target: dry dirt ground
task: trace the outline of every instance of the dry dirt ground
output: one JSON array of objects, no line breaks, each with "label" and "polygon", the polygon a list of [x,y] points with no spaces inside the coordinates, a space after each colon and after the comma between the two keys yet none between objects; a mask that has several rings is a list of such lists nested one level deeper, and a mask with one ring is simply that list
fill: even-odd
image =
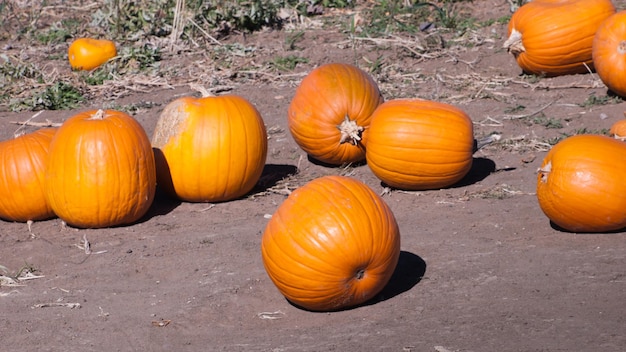
[{"label": "dry dirt ground", "polygon": [[[182,78],[151,85],[135,77],[135,89],[119,95],[117,86],[82,105],[77,111],[105,106],[143,106],[133,114],[151,135],[163,105],[179,96],[194,94],[184,77],[193,76],[207,86],[228,85],[228,93],[244,96],[259,108],[270,133],[267,166],[259,186],[245,198],[217,204],[180,203],[159,195],[147,217],[130,226],[87,230],[64,227],[58,218],[31,224],[0,222],[0,264],[12,275],[25,267],[18,285],[0,284],[0,351],[543,351],[626,351],[626,240],[623,232],[604,234],[573,234],[554,228],[540,210],[535,195],[536,171],[552,140],[581,131],[599,133],[624,116],[626,103],[614,98],[601,105],[608,92],[595,74],[536,79],[520,75],[520,68],[501,46],[507,27],[501,23],[466,32],[442,50],[418,56],[411,47],[426,36],[391,38],[387,41],[355,40],[333,27],[307,29],[298,44],[297,54],[310,60],[287,73],[274,70],[249,70],[284,52],[288,30],[269,30],[250,35],[232,35],[222,40],[256,48],[241,66],[231,65],[229,71],[201,71],[212,58],[195,51],[164,55],[161,67],[178,67]],[[450,103],[467,111],[475,123],[475,136],[501,133],[501,140],[476,153],[473,170],[461,183],[447,189],[420,192],[386,191],[366,165],[332,168],[313,163],[296,145],[287,130],[286,111],[297,84],[310,69],[327,62],[351,62],[368,70],[376,60],[382,63],[379,71],[372,71],[386,98],[417,97]],[[260,238],[269,217],[286,197],[287,192],[318,176],[341,173],[362,180],[383,197],[393,210],[401,229],[402,251],[399,264],[389,286],[369,304],[340,312],[314,313],[294,307],[281,296],[264,271],[260,251]],[[465,5],[477,19],[495,19],[511,14],[506,0],[487,0]],[[37,113],[31,111],[13,112],[0,110],[1,138],[7,139],[20,127],[12,121],[25,121]],[[5,55],[29,54],[34,61],[40,49],[28,47],[28,43],[8,40],[0,44]],[[61,122],[74,111],[44,111],[30,121]],[[62,77],[74,76],[61,56],[48,67]],[[48,50],[66,51],[67,43]],[[86,239],[90,244],[90,255],[83,248]]]}]

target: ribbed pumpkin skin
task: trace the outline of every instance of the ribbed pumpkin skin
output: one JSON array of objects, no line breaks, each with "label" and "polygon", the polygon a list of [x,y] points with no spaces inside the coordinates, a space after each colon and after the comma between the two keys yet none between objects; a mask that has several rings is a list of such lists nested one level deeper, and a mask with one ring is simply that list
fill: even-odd
[{"label": "ribbed pumpkin skin", "polygon": [[[319,161],[334,165],[362,161],[365,157],[365,148],[370,120],[370,116],[383,99],[376,83],[367,73],[357,67],[347,64],[339,63],[325,64],[310,72],[302,81],[297,89],[288,109],[288,125],[295,142],[308,154]],[[342,143],[341,139],[342,135],[339,128],[346,119],[353,121],[364,130],[358,136],[361,140],[347,140]]]},{"label": "ribbed pumpkin skin", "polygon": [[199,98],[189,97],[180,98],[168,104],[160,116],[152,140],[153,145],[157,150],[157,167],[158,183],[171,195],[187,202],[218,202],[231,200],[247,194],[259,180],[265,164],[267,152],[267,135],[263,119],[255,107],[244,98],[235,95],[213,96]]},{"label": "ribbed pumpkin skin", "polygon": [[51,142],[48,163],[45,175],[45,184],[47,199],[55,213],[69,225],[82,228],[100,228],[128,224],[136,221],[147,212],[153,201],[156,189],[156,175],[154,157],[149,138],[140,124],[130,116],[122,112],[111,110],[93,110],[80,113],[71,117],[64,122]]},{"label": "ribbed pumpkin skin", "polygon": [[281,204],[268,223],[262,237],[261,249],[264,265],[269,276],[280,292],[290,301],[306,309],[316,311],[331,311],[358,305],[372,298],[381,291],[388,282],[396,267],[400,252],[400,234],[394,215],[384,201],[367,186],[361,182],[344,176],[326,176],[314,180],[296,190]]},{"label": "ribbed pumpkin skin", "polygon": [[593,59],[597,74],[609,89],[622,97],[626,97],[626,10],[617,13],[611,16],[599,26],[594,38],[593,45]]},{"label": "ribbed pumpkin skin", "polygon": [[537,197],[541,209],[552,222],[566,230],[574,232],[606,232],[626,228],[626,183],[624,179],[626,172],[626,144],[610,137],[598,135],[576,135],[559,142],[547,154],[538,173],[537,182]]},{"label": "ribbed pumpkin skin", "polygon": [[8,140],[0,142],[0,218],[11,221],[24,222],[48,219],[55,216],[45,197],[44,184],[44,176],[48,155],[50,143],[57,130],[56,128],[45,128]]},{"label": "ribbed pumpkin skin", "polygon": [[374,112],[369,130],[369,137],[366,154],[368,166],[376,176],[389,186],[406,190],[422,190],[443,188],[452,185],[460,180],[468,173],[472,166],[474,142],[472,121],[466,113],[451,105],[432,101],[413,99],[398,99],[385,102]]},{"label": "ribbed pumpkin skin", "polygon": [[[504,44],[516,58],[518,64],[524,72],[537,75],[554,76],[569,74],[586,73],[593,68],[592,51],[592,44],[596,31],[602,22],[616,12],[611,0],[535,0],[521,6],[512,16],[508,26],[509,40]],[[522,37],[521,41],[524,49],[521,53],[510,44],[513,32],[519,32]]]}]

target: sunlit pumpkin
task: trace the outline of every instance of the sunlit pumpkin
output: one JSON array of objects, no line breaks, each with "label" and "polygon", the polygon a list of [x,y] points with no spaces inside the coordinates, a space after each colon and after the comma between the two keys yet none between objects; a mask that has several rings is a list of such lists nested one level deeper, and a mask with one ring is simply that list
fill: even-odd
[{"label": "sunlit pumpkin", "polygon": [[267,133],[262,117],[256,108],[244,98],[234,95],[223,96],[185,97],[177,99],[167,105],[161,114],[156,126],[152,140],[156,155],[158,180],[158,185],[171,195],[187,202],[218,202],[232,200],[248,193],[258,181],[264,168],[267,152]]},{"label": "sunlit pumpkin", "polygon": [[474,141],[472,120],[463,110],[450,105],[433,101],[414,99],[395,99],[381,104],[372,116],[366,153],[368,166],[376,176],[389,186],[406,190],[417,190],[436,189],[449,186],[461,180],[470,170],[473,162]]},{"label": "sunlit pumpkin", "polygon": [[68,49],[68,59],[71,67],[76,70],[91,70],[98,67],[117,55],[116,47],[114,42],[105,39],[83,38],[78,38],[71,43]]},{"label": "sunlit pumpkin", "polygon": [[365,146],[371,114],[383,100],[382,96],[375,81],[364,71],[353,65],[341,63],[333,63],[321,66],[310,72],[302,81],[298,87],[288,109],[288,125],[295,142],[308,154],[315,159],[328,164],[337,165],[361,161],[365,158]]},{"label": "sunlit pumpkin", "polygon": [[398,262],[400,251],[400,234],[394,215],[385,202],[365,184],[358,180],[343,176],[324,176],[310,182],[291,193],[272,216],[263,233],[261,244],[262,257],[267,273],[280,292],[291,302],[305,309],[316,311],[331,311],[351,307],[368,301],[381,291],[388,282]]},{"label": "sunlit pumpkin", "polygon": [[142,127],[135,119],[123,112],[111,110],[93,110],[77,114],[67,119],[59,128],[50,145],[49,157],[45,175],[45,186],[48,202],[56,214],[69,225],[84,228],[98,228],[129,224],[138,220],[147,212],[153,201],[156,189],[156,178],[154,157],[149,138]]},{"label": "sunlit pumpkin", "polygon": [[597,74],[609,89],[622,97],[626,97],[626,9],[607,18],[599,27],[595,35],[593,43],[593,59]]},{"label": "sunlit pumpkin", "polygon": [[44,186],[44,176],[48,155],[50,143],[57,129],[53,128],[44,128],[12,139],[0,142],[0,218],[11,221],[24,222],[48,219],[55,216],[45,197]]},{"label": "sunlit pumpkin", "polygon": [[626,184],[623,179],[626,174],[626,144],[607,136],[597,135],[576,135],[565,139],[555,145],[545,157],[537,177],[537,197],[541,209],[552,222],[566,230],[574,232],[604,232],[622,229],[626,226]]},{"label": "sunlit pumpkin", "polygon": [[537,75],[552,76],[580,73],[586,73],[593,69],[592,50],[592,43],[597,29],[604,20],[616,12],[611,0],[534,0],[518,8],[511,18],[508,25],[508,38],[503,45],[515,58],[518,64],[524,72]]}]

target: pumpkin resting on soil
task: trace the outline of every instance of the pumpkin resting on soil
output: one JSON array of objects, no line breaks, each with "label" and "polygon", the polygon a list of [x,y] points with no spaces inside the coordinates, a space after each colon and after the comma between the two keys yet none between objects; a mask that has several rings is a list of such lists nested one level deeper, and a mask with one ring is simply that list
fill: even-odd
[{"label": "pumpkin resting on soil", "polygon": [[352,65],[340,63],[333,63],[321,66],[308,74],[302,81],[297,89],[288,109],[288,123],[290,131],[296,143],[312,157],[322,162],[334,165],[362,161],[365,157],[365,148],[370,120],[370,116],[383,99],[376,83],[366,72]]},{"label": "pumpkin resting on soil", "polygon": [[22,222],[48,219],[54,217],[54,213],[46,200],[44,186],[44,176],[48,155],[50,143],[57,130],[56,128],[45,128],[8,140],[0,142],[0,218],[12,221]]},{"label": "pumpkin resting on soil", "polygon": [[127,224],[137,221],[147,212],[153,201],[156,189],[156,178],[154,157],[149,139],[140,123],[125,113],[112,110],[93,110],[80,113],[66,120],[58,130],[50,145],[49,157],[45,175],[45,186],[47,199],[55,213],[69,225],[84,228],[100,228]]},{"label": "pumpkin resting on soil", "polygon": [[592,45],[596,31],[604,20],[616,12],[611,0],[535,0],[522,5],[512,16],[508,25],[508,38],[503,45],[509,52],[513,54],[518,64],[524,72],[537,75],[554,76],[567,74],[586,73],[593,69],[592,50]]},{"label": "pumpkin resting on soil", "polygon": [[366,185],[357,180],[342,176],[326,176],[314,180],[291,193],[273,215],[266,227],[261,244],[262,257],[267,273],[280,292],[291,302],[306,309],[316,311],[333,311],[357,305],[367,301],[380,292],[389,281],[398,262],[400,251],[400,234],[394,215],[384,201]]},{"label": "pumpkin resting on soil", "polygon": [[558,143],[548,152],[538,172],[537,183],[537,197],[541,209],[552,222],[566,230],[574,232],[604,232],[622,229],[626,226],[626,184],[623,179],[626,174],[626,144],[610,137],[598,135],[576,135],[565,139]]},{"label": "pumpkin resting on soil", "polygon": [[158,184],[170,195],[182,200],[192,202],[216,202],[232,200],[246,194],[256,185],[264,168],[267,152],[267,135],[263,119],[255,107],[244,98],[234,95],[223,96],[187,97],[177,99],[166,106],[159,119],[152,140],[156,156]]},{"label": "pumpkin resting on soil", "polygon": [[419,99],[398,99],[385,102],[373,113],[369,131],[369,138],[366,153],[368,166],[376,176],[389,186],[406,190],[423,190],[447,187],[461,180],[470,170],[473,162],[474,142],[472,121],[464,111],[447,104]]}]

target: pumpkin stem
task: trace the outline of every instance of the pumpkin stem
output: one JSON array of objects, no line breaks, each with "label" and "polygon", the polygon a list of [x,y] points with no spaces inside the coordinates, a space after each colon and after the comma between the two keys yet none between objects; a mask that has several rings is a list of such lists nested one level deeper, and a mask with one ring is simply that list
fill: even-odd
[{"label": "pumpkin stem", "polygon": [[207,97],[216,96],[211,92],[205,87],[199,84],[195,83],[191,82],[193,83],[190,83],[190,87],[195,90],[201,93],[202,97]]},{"label": "pumpkin stem", "polygon": [[497,134],[498,133],[494,133],[490,135],[479,140],[475,140],[474,142],[474,146],[473,151],[474,153],[481,149],[485,146],[497,141],[501,140],[501,135]]},{"label": "pumpkin stem", "polygon": [[522,33],[513,28],[510,35],[507,40],[503,44],[503,48],[506,48],[508,52],[512,54],[517,58],[521,53],[525,52],[525,48],[522,41]]},{"label": "pumpkin stem", "polygon": [[101,120],[103,119],[105,115],[105,111],[101,109],[99,109],[89,118],[92,120]]},{"label": "pumpkin stem", "polygon": [[355,276],[357,280],[359,280],[363,279],[363,278],[365,274],[365,270],[363,269],[361,269],[357,271]]},{"label": "pumpkin stem", "polygon": [[538,169],[538,173],[540,174],[541,178],[541,182],[546,183],[548,179],[548,176],[551,171],[551,161],[548,161],[548,163],[542,167]]},{"label": "pumpkin stem", "polygon": [[626,52],[626,40],[622,40],[618,45],[618,46],[617,50],[619,54],[625,54]]},{"label": "pumpkin stem", "polygon": [[341,144],[348,142],[351,144],[356,146],[361,139],[361,133],[364,129],[364,127],[358,125],[356,120],[351,120],[347,114],[344,120],[341,124],[337,126],[338,130],[341,132],[340,143]]}]

